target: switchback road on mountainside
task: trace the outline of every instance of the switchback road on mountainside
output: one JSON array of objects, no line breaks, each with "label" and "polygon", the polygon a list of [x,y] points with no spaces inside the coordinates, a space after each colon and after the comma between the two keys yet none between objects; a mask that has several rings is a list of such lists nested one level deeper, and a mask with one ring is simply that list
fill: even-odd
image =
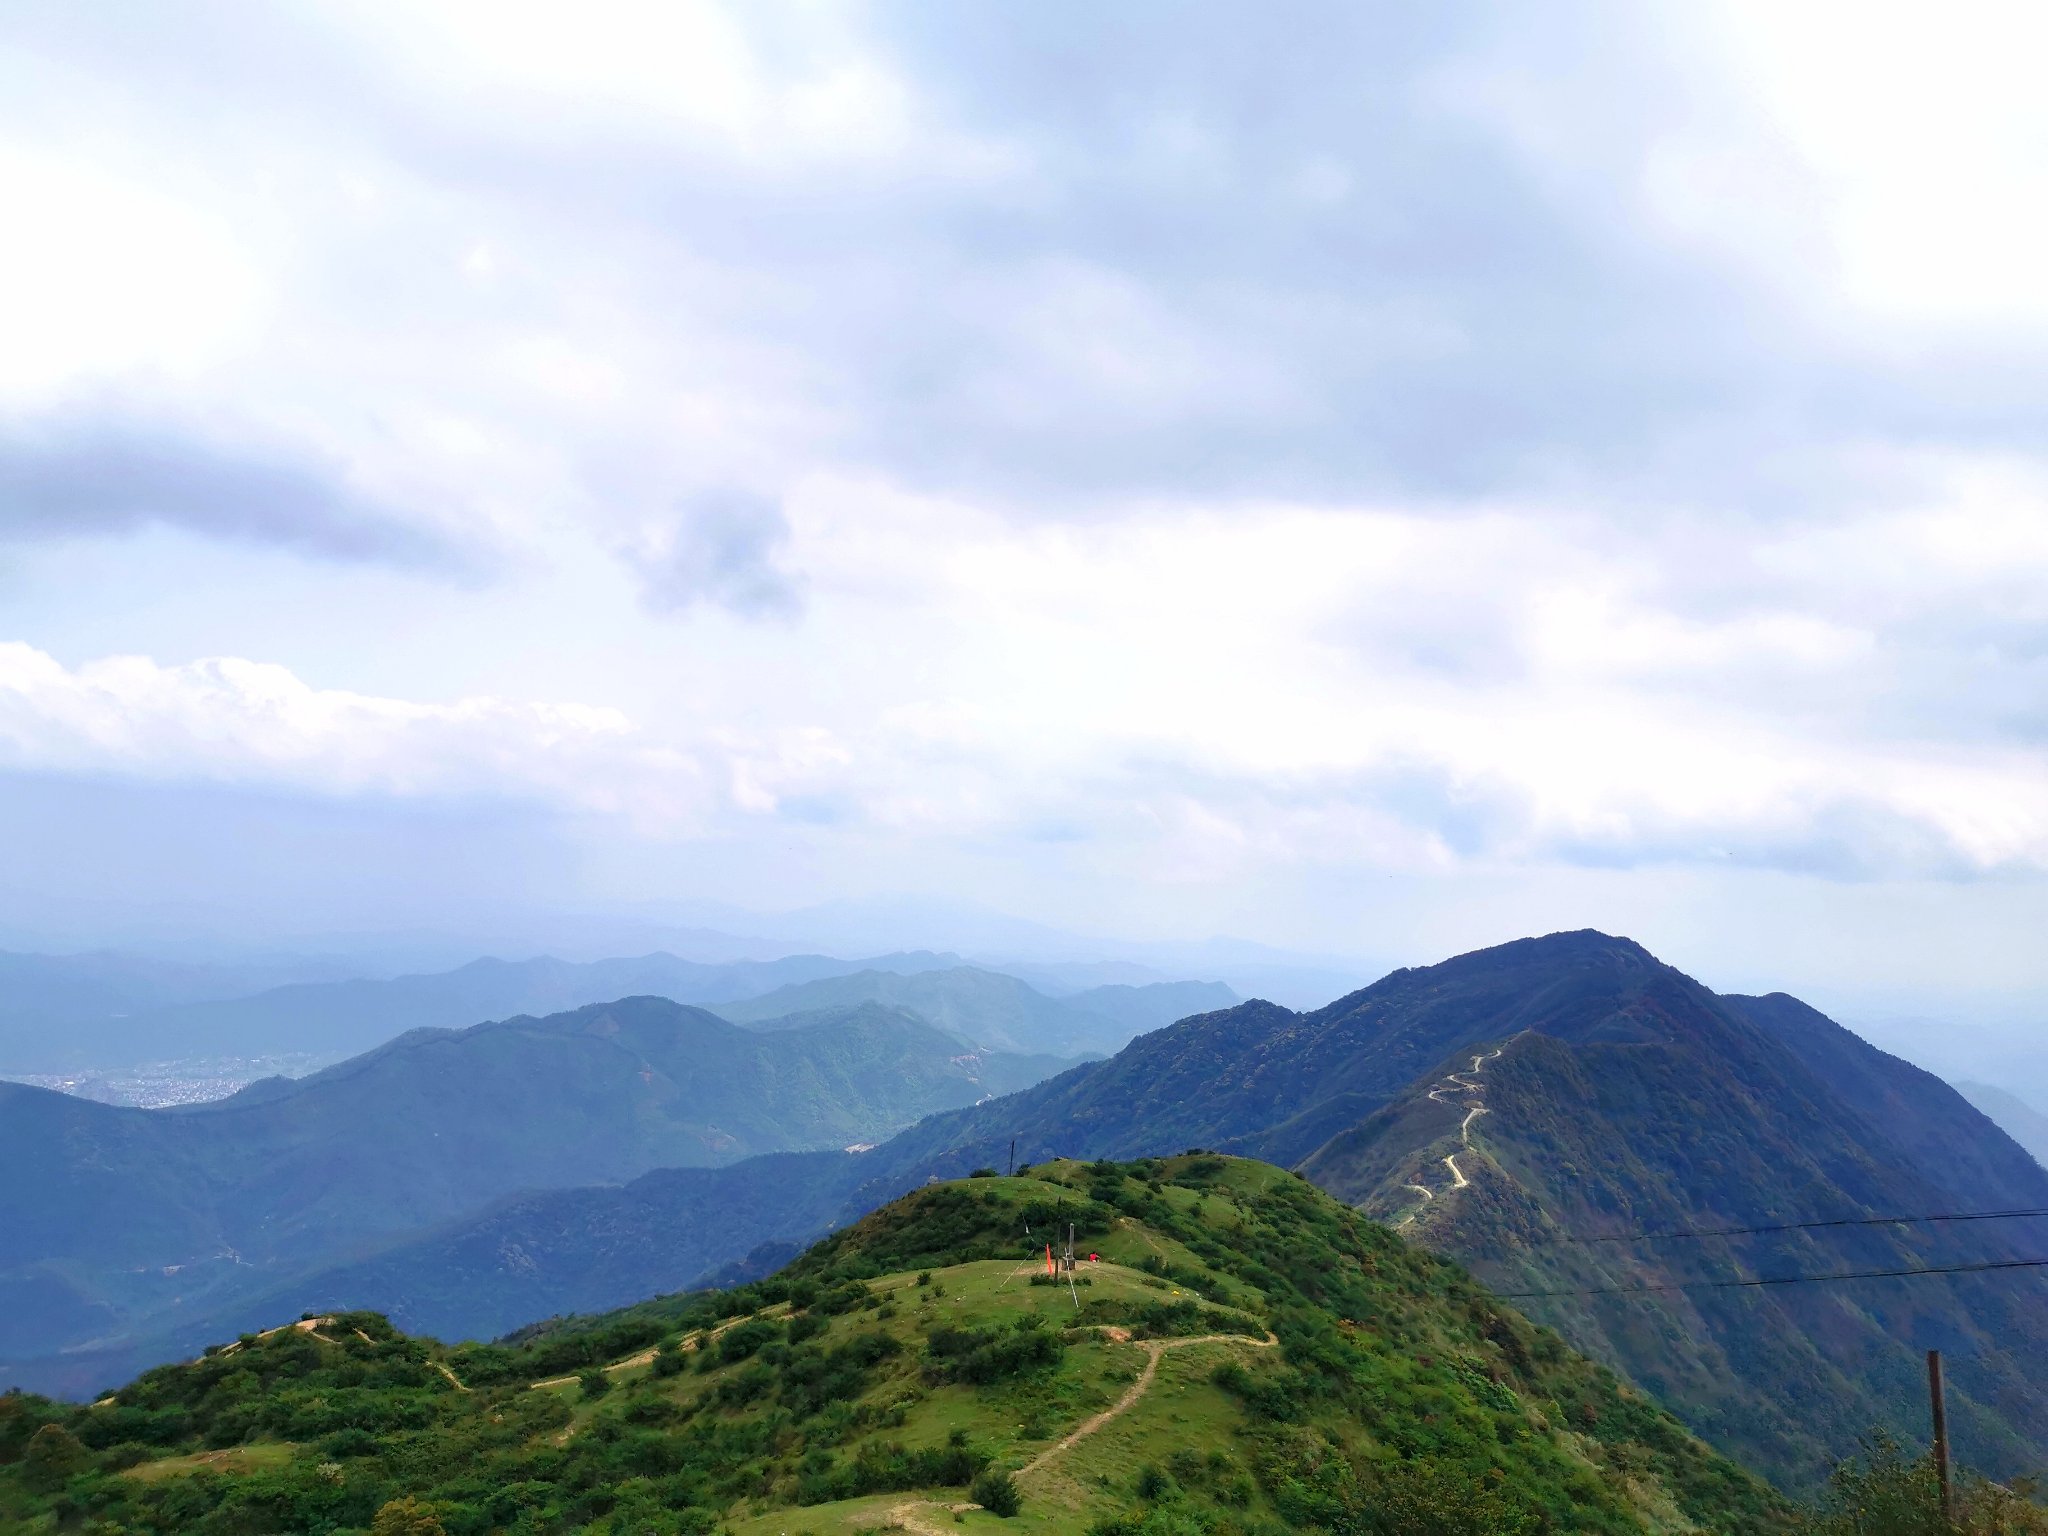
[{"label": "switchback road on mountainside", "polygon": [[[1501,1056],[1503,1048],[1473,1055],[1471,1067],[1463,1072],[1450,1073],[1437,1085],[1428,1090],[1426,1095],[1431,1101],[1449,1106],[1454,1101],[1444,1096],[1447,1091],[1466,1096],[1466,1111],[1459,1127],[1461,1150],[1471,1147],[1470,1127],[1477,1117],[1488,1112],[1487,1106],[1475,1098],[1482,1088],[1477,1078],[1485,1063]],[[1456,1152],[1441,1159],[1452,1177],[1452,1190],[1468,1187],[1471,1181],[1458,1166]],[[1402,1186],[1420,1193],[1425,1201],[1435,1198],[1434,1192],[1419,1183],[1408,1183]],[[1415,1220],[1417,1212],[1411,1212],[1396,1225],[1405,1226]]]}]

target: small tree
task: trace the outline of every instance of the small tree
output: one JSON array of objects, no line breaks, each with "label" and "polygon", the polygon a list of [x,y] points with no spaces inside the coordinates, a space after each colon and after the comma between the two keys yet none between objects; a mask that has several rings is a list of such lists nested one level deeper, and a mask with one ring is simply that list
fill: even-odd
[{"label": "small tree", "polygon": [[443,1527],[431,1507],[409,1496],[389,1501],[378,1509],[371,1527],[371,1536],[445,1536]]},{"label": "small tree", "polygon": [[1003,1518],[1015,1517],[1021,1507],[1021,1496],[1012,1476],[1009,1472],[990,1467],[981,1472],[970,1485],[969,1495],[972,1500],[989,1512]]},{"label": "small tree", "polygon": [[594,1400],[601,1397],[611,1390],[612,1384],[608,1375],[601,1367],[591,1367],[582,1371],[577,1378],[582,1397],[586,1400]]},{"label": "small tree", "polygon": [[1909,1458],[1898,1443],[1881,1430],[1866,1439],[1862,1457],[1840,1464],[1832,1475],[1819,1512],[1806,1527],[1815,1536],[1947,1536],[1954,1528],[1941,1511],[1938,1479],[1930,1457]]},{"label": "small tree", "polygon": [[23,1458],[23,1477],[30,1487],[47,1492],[58,1488],[89,1466],[90,1456],[80,1441],[60,1424],[45,1424],[29,1439]]}]

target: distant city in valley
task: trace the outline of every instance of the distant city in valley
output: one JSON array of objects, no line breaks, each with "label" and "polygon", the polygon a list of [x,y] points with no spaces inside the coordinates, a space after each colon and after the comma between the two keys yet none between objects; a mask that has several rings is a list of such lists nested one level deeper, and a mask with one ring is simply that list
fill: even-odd
[{"label": "distant city in valley", "polygon": [[59,1091],[104,1104],[148,1108],[206,1103],[227,1097],[259,1079],[276,1076],[299,1078],[330,1064],[337,1058],[300,1055],[282,1055],[89,1065],[69,1073],[20,1073],[0,1078]]}]

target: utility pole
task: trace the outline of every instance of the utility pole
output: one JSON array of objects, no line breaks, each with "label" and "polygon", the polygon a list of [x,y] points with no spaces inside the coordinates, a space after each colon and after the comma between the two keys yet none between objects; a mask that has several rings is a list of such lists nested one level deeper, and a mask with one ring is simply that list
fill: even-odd
[{"label": "utility pole", "polygon": [[1939,1350],[1929,1350],[1927,1356],[1933,1439],[1933,1451],[1938,1479],[1942,1515],[1945,1523],[1953,1520],[1949,1448],[1945,1409],[1945,1399],[1941,1358]]},{"label": "utility pole", "polygon": [[1014,1176],[1015,1166],[1015,1150],[1016,1142],[1014,1137],[1010,1139],[1009,1150],[1008,1167],[1006,1171],[1008,1176]]}]

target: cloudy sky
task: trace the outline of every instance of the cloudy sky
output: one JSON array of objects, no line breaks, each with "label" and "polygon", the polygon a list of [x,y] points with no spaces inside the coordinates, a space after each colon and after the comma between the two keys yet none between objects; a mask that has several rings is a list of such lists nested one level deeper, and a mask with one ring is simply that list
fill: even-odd
[{"label": "cloudy sky", "polygon": [[267,940],[519,911],[781,909],[891,895],[980,905],[1082,932],[1168,940],[1216,933],[1394,963],[1559,926],[1629,931],[1710,980],[2008,1005],[2048,995],[2048,204],[2043,12],[1962,6],[889,5],[620,3],[23,4],[0,30],[0,840],[0,929],[79,943],[169,919]]}]

